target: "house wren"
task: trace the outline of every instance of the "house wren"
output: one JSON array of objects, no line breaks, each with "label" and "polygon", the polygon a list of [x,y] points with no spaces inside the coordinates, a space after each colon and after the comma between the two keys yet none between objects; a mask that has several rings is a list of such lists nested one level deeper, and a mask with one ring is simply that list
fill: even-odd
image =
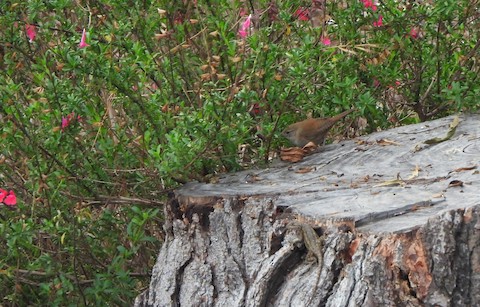
[{"label": "house wren", "polygon": [[336,122],[344,117],[354,111],[354,109],[350,109],[343,112],[333,117],[327,118],[312,118],[299,122],[293,124],[288,126],[281,134],[288,139],[294,144],[299,147],[304,147],[307,143],[312,142],[318,145],[322,145],[326,136],[328,132]]}]

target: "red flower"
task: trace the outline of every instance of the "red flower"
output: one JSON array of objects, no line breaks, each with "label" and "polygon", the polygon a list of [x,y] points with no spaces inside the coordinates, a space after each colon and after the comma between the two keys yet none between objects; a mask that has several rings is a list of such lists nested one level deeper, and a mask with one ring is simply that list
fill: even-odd
[{"label": "red flower", "polygon": [[377,22],[376,20],[373,24],[374,27],[381,27],[383,24],[383,16],[381,15],[380,14]]},{"label": "red flower", "polygon": [[370,8],[374,11],[378,10],[377,9],[377,6],[373,4],[373,1],[371,0],[361,0],[361,1],[364,5],[365,8]]},{"label": "red flower", "polygon": [[246,19],[239,29],[238,33],[241,38],[245,38],[247,36],[249,28],[250,28],[251,22],[251,13]]},{"label": "red flower", "polygon": [[4,202],[3,201],[7,195],[7,191],[2,189],[0,189],[0,202]]},{"label": "red flower", "polygon": [[10,190],[8,194],[3,201],[4,204],[8,206],[13,206],[17,204],[16,196],[12,190]]},{"label": "red flower", "polygon": [[419,36],[418,32],[416,28],[411,28],[410,33],[409,31],[409,36],[413,39],[417,39]]},{"label": "red flower", "polygon": [[35,25],[26,24],[25,27],[26,33],[29,39],[29,42],[32,43],[36,36],[36,29]]},{"label": "red flower", "polygon": [[302,21],[306,21],[310,20],[309,15],[308,9],[309,8],[301,7],[297,9],[293,15],[296,18]]},{"label": "red flower", "polygon": [[81,40],[78,46],[80,48],[84,48],[90,46],[90,45],[86,43],[86,31],[84,27],[81,38]]},{"label": "red flower", "polygon": [[62,132],[63,131],[74,121],[80,122],[82,121],[82,117],[79,115],[78,114],[75,118],[75,113],[73,112],[72,112],[65,117],[62,117],[61,128]]},{"label": "red flower", "polygon": [[321,43],[326,46],[327,46],[331,45],[331,41],[329,37],[327,36],[322,36],[321,39]]},{"label": "red flower", "polygon": [[66,129],[69,126],[70,122],[68,119],[68,117],[62,117],[61,127],[62,131]]}]

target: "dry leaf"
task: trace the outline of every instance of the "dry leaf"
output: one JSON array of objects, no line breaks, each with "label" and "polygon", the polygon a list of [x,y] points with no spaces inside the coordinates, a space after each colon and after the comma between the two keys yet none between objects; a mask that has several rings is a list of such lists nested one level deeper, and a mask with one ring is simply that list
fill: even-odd
[{"label": "dry leaf", "polygon": [[289,148],[283,148],[281,149],[280,158],[282,161],[293,162],[293,163],[301,161],[304,158],[305,154],[303,150],[301,148],[297,147],[291,147]]},{"label": "dry leaf", "polygon": [[418,177],[419,175],[419,171],[421,170],[417,164],[415,167],[415,168],[412,173],[408,178],[408,179],[412,179]]},{"label": "dry leaf", "polygon": [[314,170],[316,170],[316,168],[314,167],[303,167],[299,168],[299,169],[295,171],[295,173],[302,174],[308,173]]},{"label": "dry leaf", "polygon": [[395,145],[400,145],[400,144],[394,141],[387,139],[379,139],[381,140],[377,140],[376,143],[382,146]]},{"label": "dry leaf", "polygon": [[463,187],[463,181],[459,180],[453,180],[449,183],[448,187]]},{"label": "dry leaf", "polygon": [[208,183],[213,184],[217,184],[219,182],[220,178],[217,176],[213,176],[210,178],[208,178]]},{"label": "dry leaf", "polygon": [[241,57],[234,57],[230,59],[232,60],[231,61],[234,63],[240,62],[242,59]]},{"label": "dry leaf", "polygon": [[314,143],[313,142],[309,142],[302,148],[306,156],[307,155],[308,155],[315,152],[317,150],[318,146]]},{"label": "dry leaf", "polygon": [[165,31],[167,32],[159,33],[155,33],[155,36],[154,34],[155,39],[159,40],[167,37],[170,37],[172,33],[172,31]]},{"label": "dry leaf", "polygon": [[177,47],[172,47],[174,48],[170,49],[170,53],[174,54],[178,52],[180,48],[180,46],[175,46]]},{"label": "dry leaf", "polygon": [[211,74],[209,73],[204,73],[206,74],[201,74],[200,76],[202,81],[209,81],[211,78]]},{"label": "dry leaf", "polygon": [[362,139],[356,139],[355,142],[357,145],[372,145],[373,143],[373,142]]},{"label": "dry leaf", "polygon": [[375,187],[380,187],[397,186],[404,186],[405,184],[406,183],[402,180],[396,179],[392,180],[391,180],[383,182],[374,186]]},{"label": "dry leaf", "polygon": [[247,174],[245,177],[246,184],[247,183],[253,183],[255,182],[263,180],[258,176],[254,174]]},{"label": "dry leaf", "polygon": [[459,117],[457,116],[455,116],[449,126],[449,129],[444,137],[440,137],[429,139],[423,142],[426,144],[436,144],[450,139],[455,133],[457,127],[459,123]]},{"label": "dry leaf", "polygon": [[460,172],[465,171],[472,170],[477,168],[476,164],[475,166],[464,167],[455,169],[453,172]]}]

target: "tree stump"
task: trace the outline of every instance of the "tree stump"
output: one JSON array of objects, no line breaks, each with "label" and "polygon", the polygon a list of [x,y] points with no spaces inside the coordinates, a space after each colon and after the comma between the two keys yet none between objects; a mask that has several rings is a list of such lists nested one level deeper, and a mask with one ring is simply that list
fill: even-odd
[{"label": "tree stump", "polygon": [[190,183],[175,192],[165,207],[165,222],[166,239],[152,273],[151,287],[136,299],[135,306],[421,306],[478,306],[480,301],[480,174],[477,168],[480,160],[480,115],[463,115],[453,137],[441,142],[428,145],[423,141],[446,135],[453,117],[402,127],[323,147],[320,152],[307,157],[301,162],[293,164],[281,163],[271,168],[224,175],[217,184]]}]

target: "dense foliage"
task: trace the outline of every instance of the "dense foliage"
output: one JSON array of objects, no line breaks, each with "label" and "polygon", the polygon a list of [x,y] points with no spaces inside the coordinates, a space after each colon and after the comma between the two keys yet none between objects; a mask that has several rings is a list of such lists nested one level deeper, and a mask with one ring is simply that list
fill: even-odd
[{"label": "dense foliage", "polygon": [[308,115],[329,116],[355,106],[354,120],[344,121],[348,135],[426,120],[456,112],[476,110],[480,93],[479,70],[479,1],[328,1],[201,1],[125,1],[13,0],[0,2],[0,189],[16,191],[17,206],[0,204],[0,305],[106,305],[128,305],[148,284],[150,271],[161,243],[161,206],[167,192],[180,183],[191,180],[213,181],[218,173],[266,163],[286,141],[278,133],[283,127]]}]

